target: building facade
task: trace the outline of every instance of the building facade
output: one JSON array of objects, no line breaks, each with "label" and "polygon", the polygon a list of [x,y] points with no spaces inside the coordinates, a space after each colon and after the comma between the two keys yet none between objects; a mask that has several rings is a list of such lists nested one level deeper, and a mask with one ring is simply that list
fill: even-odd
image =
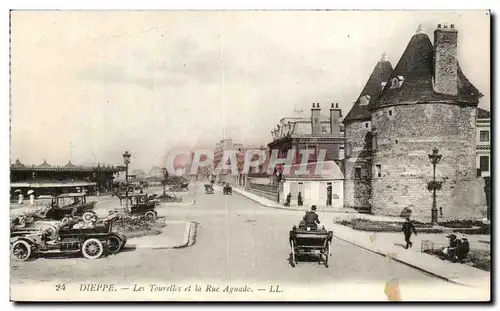
[{"label": "building facade", "polygon": [[491,125],[490,112],[484,109],[478,108],[477,114],[476,125],[476,167],[478,171],[478,177],[490,177],[491,171]]},{"label": "building facade", "polygon": [[[437,204],[442,218],[471,218],[484,217],[486,210],[486,201],[484,193],[484,180],[477,178],[476,165],[476,134],[477,106],[481,94],[464,75],[457,59],[457,48],[458,32],[453,25],[439,25],[434,32],[434,45],[426,34],[418,33],[413,36],[382,91],[370,107],[371,119],[371,145],[368,149],[371,153],[371,174],[366,174],[366,180],[371,182],[370,192],[365,192],[362,200],[369,203],[370,211],[375,214],[399,216],[405,211],[411,211],[412,216],[422,219],[431,218],[432,194],[428,189],[429,182],[433,180],[433,167],[429,159],[429,155],[435,147],[443,157],[436,167],[436,180],[443,182],[441,188],[437,193]],[[350,141],[356,140],[352,132],[346,133],[346,139]]]},{"label": "building facade", "polygon": [[22,163],[18,159],[10,166],[10,179],[11,195],[14,195],[16,190],[20,190],[25,196],[28,190],[34,190],[36,196],[41,195],[57,195],[63,193],[74,192],[84,189],[88,193],[94,193],[98,191],[101,193],[112,191],[113,185],[113,181],[120,171],[124,171],[123,167],[97,164],[97,166],[76,166],[70,162],[63,166],[58,166],[50,165],[45,161],[41,164],[37,166],[33,165],[26,165]]},{"label": "building facade", "polygon": [[[289,175],[286,171],[288,167],[282,166],[274,173],[283,176],[279,183],[268,185],[276,191],[278,201],[283,204],[290,193],[291,197],[291,205],[298,205],[299,197],[304,205],[332,206],[339,207],[343,206],[343,190],[344,128],[342,121],[342,112],[337,104],[331,104],[328,115],[322,115],[320,103],[313,103],[310,117],[290,117],[281,119],[276,128],[272,131],[273,141],[268,144],[270,154],[277,149],[278,158],[287,158],[290,152],[294,152],[293,159]],[[301,175],[295,174],[294,171],[299,168],[302,161],[301,150],[313,150],[307,161],[309,174]],[[323,170],[317,171],[315,166],[318,162],[322,163]],[[275,175],[272,180],[277,180]]]}]

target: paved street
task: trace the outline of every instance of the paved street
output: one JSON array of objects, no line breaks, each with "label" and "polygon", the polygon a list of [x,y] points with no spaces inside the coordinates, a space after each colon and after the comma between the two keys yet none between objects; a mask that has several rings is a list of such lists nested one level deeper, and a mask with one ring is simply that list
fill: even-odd
[{"label": "paved street", "polygon": [[[196,199],[196,204],[191,206],[163,206],[158,213],[170,220],[187,220],[199,223],[195,245],[182,249],[159,250],[145,249],[132,250],[97,260],[89,260],[81,258],[41,259],[23,263],[13,262],[11,280],[14,289],[22,290],[23,285],[43,282],[47,284],[85,282],[105,282],[127,284],[154,282],[165,284],[190,284],[200,280],[204,284],[236,284],[248,284],[255,287],[267,287],[278,284],[288,299],[301,299],[300,286],[307,286],[309,291],[317,285],[318,299],[336,300],[363,299],[385,300],[384,290],[385,282],[393,278],[399,278],[403,298],[431,300],[438,299],[478,299],[477,293],[425,274],[402,264],[336,239],[332,243],[333,250],[329,269],[314,263],[299,263],[298,267],[292,268],[288,262],[289,249],[288,232],[293,225],[298,223],[302,212],[266,208],[240,195],[224,196],[219,190],[212,195],[204,194],[202,184],[194,186],[194,194],[185,194],[185,200]],[[333,221],[334,214],[320,214],[320,219],[327,225]],[[270,294],[261,299],[280,299]],[[116,204],[116,200],[105,200],[106,204]],[[305,297],[315,297],[309,292]],[[256,299],[256,295],[247,299]]]}]

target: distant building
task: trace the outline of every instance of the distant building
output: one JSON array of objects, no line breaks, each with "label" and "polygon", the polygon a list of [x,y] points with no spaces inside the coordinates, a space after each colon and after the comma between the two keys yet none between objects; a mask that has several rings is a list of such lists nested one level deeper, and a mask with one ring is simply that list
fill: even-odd
[{"label": "distant building", "polygon": [[22,163],[17,159],[10,167],[10,180],[11,194],[13,195],[16,190],[20,189],[25,196],[28,190],[34,190],[36,196],[43,195],[54,195],[85,190],[88,193],[93,193],[97,191],[101,193],[111,191],[113,186],[113,181],[120,171],[124,171],[123,167],[97,164],[97,166],[77,166],[69,162],[63,166],[58,166],[50,165],[45,161],[41,164],[37,166],[33,165],[26,165]]},{"label": "distant building", "polygon": [[[240,153],[244,150],[243,145],[232,140],[234,139],[224,139],[217,143],[214,150],[214,155],[213,166],[214,170],[212,174],[218,182],[229,182],[233,184],[237,184],[238,176],[237,172],[233,172],[229,169],[223,169],[217,172],[217,168],[221,165],[222,158],[223,160],[224,151],[235,151],[236,154]],[[231,164],[228,161],[227,165]]]}]

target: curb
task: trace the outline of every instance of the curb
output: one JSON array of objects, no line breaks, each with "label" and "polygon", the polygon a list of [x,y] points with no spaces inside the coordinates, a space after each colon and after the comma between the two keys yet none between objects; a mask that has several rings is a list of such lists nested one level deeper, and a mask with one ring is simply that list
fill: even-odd
[{"label": "curb", "polygon": [[194,200],[193,200],[189,202],[160,202],[160,204],[167,207],[170,206],[190,206],[195,205],[196,201]]},{"label": "curb", "polygon": [[191,232],[192,230],[192,224],[191,222],[179,221],[168,221],[171,223],[185,223],[185,227],[184,236],[182,242],[178,244],[170,245],[166,246],[156,245],[151,246],[145,245],[129,244],[124,246],[124,248],[131,248],[136,249],[140,248],[157,249],[174,249],[183,248],[192,245],[189,245]]},{"label": "curb", "polygon": [[187,247],[189,243],[189,239],[192,229],[192,223],[190,222],[186,222],[186,228],[184,234],[184,238],[182,244],[181,244],[171,247],[175,249]]},{"label": "curb", "polygon": [[[234,191],[240,195],[245,197],[265,207],[284,210],[291,211],[299,211],[304,212],[308,210],[305,208],[299,209],[301,208],[286,207],[278,205],[279,206],[264,203],[255,198],[248,196],[241,192],[244,191],[237,188],[233,188]],[[337,211],[333,210],[317,209],[317,212],[334,213],[349,213],[356,214],[359,212],[353,211]]]},{"label": "curb", "polygon": [[[467,287],[474,287],[474,286],[466,283],[454,280],[444,276],[438,274],[415,264],[410,263],[395,256],[396,257],[391,257],[391,259],[398,262],[418,270],[451,283]],[[333,236],[340,240],[369,251],[385,257],[387,253],[380,251],[382,250],[370,248],[363,245],[354,241],[347,239],[338,235],[333,230]]]}]

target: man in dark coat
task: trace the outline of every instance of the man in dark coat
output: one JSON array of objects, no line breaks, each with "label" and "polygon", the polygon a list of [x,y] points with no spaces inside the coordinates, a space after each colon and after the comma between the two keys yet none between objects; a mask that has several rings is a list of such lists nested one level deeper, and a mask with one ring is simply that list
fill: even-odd
[{"label": "man in dark coat", "polygon": [[307,211],[304,217],[303,218],[303,222],[304,222],[306,227],[310,227],[312,229],[317,229],[317,228],[320,223],[319,217],[318,216],[315,211],[316,211],[316,206],[312,204],[311,211]]},{"label": "man in dark coat", "polygon": [[412,246],[412,242],[410,240],[412,233],[415,233],[416,236],[417,234],[416,230],[414,226],[410,221],[409,218],[406,218],[406,220],[404,224],[403,223],[402,232],[404,233],[405,239],[406,244],[405,249],[407,249]]}]

